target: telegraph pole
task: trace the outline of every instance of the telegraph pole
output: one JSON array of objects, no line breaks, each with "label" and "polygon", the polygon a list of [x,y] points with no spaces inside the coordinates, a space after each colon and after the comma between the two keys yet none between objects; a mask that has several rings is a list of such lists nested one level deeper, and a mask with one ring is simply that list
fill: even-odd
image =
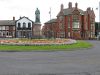
[{"label": "telegraph pole", "polygon": [[97,27],[97,39],[100,40],[100,0],[99,3],[99,7],[97,8],[99,12],[99,21]]},{"label": "telegraph pole", "polygon": [[[52,27],[51,28],[50,30],[49,28],[49,38],[53,37],[52,36]],[[49,14],[50,16],[50,23],[51,21],[51,6],[50,8]],[[51,22],[51,27],[52,25],[52,24]]]},{"label": "telegraph pole", "polygon": [[[52,27],[50,34],[52,38],[54,38],[53,27],[51,22],[51,29]],[[51,20],[51,6],[50,9],[50,13],[49,11],[50,17],[50,22]]]}]

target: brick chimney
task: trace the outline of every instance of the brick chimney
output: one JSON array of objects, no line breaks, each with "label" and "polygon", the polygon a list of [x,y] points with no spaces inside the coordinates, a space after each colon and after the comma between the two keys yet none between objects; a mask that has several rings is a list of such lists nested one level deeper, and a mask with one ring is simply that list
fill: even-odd
[{"label": "brick chimney", "polygon": [[91,12],[91,8],[89,6],[87,9],[88,14],[89,13]]},{"label": "brick chimney", "polygon": [[68,8],[72,8],[72,2],[69,2],[68,7]]},{"label": "brick chimney", "polygon": [[62,3],[61,6],[61,11],[63,11],[64,7]]},{"label": "brick chimney", "polygon": [[78,7],[78,3],[76,1],[75,6],[76,10]]},{"label": "brick chimney", "polygon": [[13,15],[13,21],[15,21],[15,17]]},{"label": "brick chimney", "polygon": [[89,7],[88,6],[87,11],[90,11],[92,9]]}]

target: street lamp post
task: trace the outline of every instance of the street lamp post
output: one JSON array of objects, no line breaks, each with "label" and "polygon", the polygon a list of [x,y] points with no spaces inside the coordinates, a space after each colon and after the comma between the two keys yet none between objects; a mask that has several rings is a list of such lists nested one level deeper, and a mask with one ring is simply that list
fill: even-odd
[{"label": "street lamp post", "polygon": [[97,39],[100,40],[100,0],[99,3],[99,7],[97,8],[99,12],[99,21],[97,27]]},{"label": "street lamp post", "polygon": [[99,32],[100,28],[100,0],[99,3],[99,18],[98,29],[98,35],[100,35],[100,30]]}]

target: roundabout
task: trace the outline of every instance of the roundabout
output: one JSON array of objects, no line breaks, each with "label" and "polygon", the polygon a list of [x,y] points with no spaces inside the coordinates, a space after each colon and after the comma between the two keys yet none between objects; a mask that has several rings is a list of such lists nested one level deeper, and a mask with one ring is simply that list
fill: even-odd
[{"label": "roundabout", "polygon": [[0,40],[0,44],[3,45],[27,45],[25,46],[34,45],[59,45],[70,44],[77,43],[77,41],[72,39],[32,39],[20,38],[22,39],[16,38],[18,39],[4,39]]},{"label": "roundabout", "polygon": [[76,50],[81,48],[83,48],[81,49],[86,48],[86,49],[92,47],[92,44],[89,43],[85,41],[80,40],[66,39],[30,39],[22,38],[24,39],[20,38],[21,39],[17,38],[18,39],[14,38],[12,39],[0,39],[0,51],[5,52],[23,52],[38,51],[69,51]]}]

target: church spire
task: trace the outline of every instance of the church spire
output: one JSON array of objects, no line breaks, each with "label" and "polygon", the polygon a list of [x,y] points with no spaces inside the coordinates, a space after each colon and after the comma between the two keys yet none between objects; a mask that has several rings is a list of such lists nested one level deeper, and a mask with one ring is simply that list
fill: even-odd
[{"label": "church spire", "polygon": [[37,8],[35,12],[35,23],[40,23],[40,12],[38,8]]}]

